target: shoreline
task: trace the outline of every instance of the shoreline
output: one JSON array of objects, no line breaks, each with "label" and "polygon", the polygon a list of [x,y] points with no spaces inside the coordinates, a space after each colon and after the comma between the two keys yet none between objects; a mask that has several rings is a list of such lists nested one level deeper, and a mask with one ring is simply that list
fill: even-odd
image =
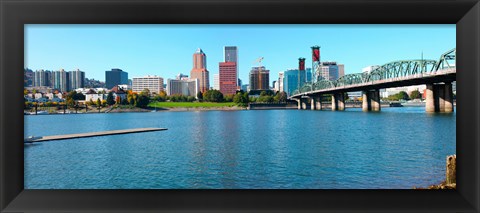
[{"label": "shoreline", "polygon": [[[59,110],[55,112],[50,112],[47,114],[42,113],[37,115],[52,115],[85,114],[89,114],[112,113],[137,113],[160,112],[173,112],[196,111],[232,111],[247,110],[247,107],[231,106],[233,107],[224,106],[226,107],[169,107],[155,108],[151,107],[147,108],[118,108],[102,110],[99,112],[93,109],[86,112],[84,110],[76,112],[68,109],[67,113],[63,113],[63,110]],[[29,111],[25,111],[24,110],[24,115],[34,115],[36,114],[25,114],[26,113],[33,113]],[[37,112],[44,111],[46,110],[40,110]]]}]

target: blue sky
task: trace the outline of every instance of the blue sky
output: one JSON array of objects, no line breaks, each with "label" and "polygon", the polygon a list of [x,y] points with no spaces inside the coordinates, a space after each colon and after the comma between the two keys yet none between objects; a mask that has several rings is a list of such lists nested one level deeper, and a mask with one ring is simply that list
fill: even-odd
[{"label": "blue sky", "polygon": [[85,77],[105,81],[105,71],[114,68],[119,68],[129,73],[129,78],[150,75],[158,75],[165,79],[174,78],[176,74],[181,73],[189,75],[192,68],[192,55],[198,47],[207,54],[207,68],[210,72],[210,80],[213,84],[213,74],[218,73],[218,63],[223,61],[223,46],[237,46],[239,51],[239,76],[244,84],[248,84],[248,74],[256,59],[264,56],[263,64],[270,72],[270,82],[277,79],[280,71],[298,67],[298,57],[306,57],[306,67],[311,67],[311,46],[317,45],[321,46],[321,61],[335,61],[345,65],[345,73],[359,73],[363,67],[371,65],[381,65],[395,60],[420,59],[423,51],[423,58],[438,60],[441,54],[456,46],[456,25],[241,25],[235,24],[221,25],[51,25],[25,24],[25,66],[33,70],[41,69],[56,70],[62,69],[69,70],[79,69],[86,72]]}]

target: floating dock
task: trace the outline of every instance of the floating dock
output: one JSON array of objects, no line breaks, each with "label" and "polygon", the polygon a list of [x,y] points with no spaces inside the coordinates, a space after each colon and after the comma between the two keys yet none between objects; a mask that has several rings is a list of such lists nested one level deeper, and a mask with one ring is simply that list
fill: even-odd
[{"label": "floating dock", "polygon": [[73,134],[59,135],[48,136],[38,137],[26,138],[24,139],[24,143],[32,143],[49,141],[56,140],[60,140],[71,139],[80,138],[93,137],[102,136],[113,135],[124,134],[137,133],[144,132],[161,131],[168,130],[165,128],[138,128],[134,129],[116,130],[98,132],[82,133]]}]

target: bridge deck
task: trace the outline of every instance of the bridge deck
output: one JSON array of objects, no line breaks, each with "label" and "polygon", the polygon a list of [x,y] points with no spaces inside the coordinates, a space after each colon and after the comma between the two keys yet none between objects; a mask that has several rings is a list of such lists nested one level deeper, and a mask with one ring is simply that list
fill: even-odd
[{"label": "bridge deck", "polygon": [[91,137],[102,136],[113,135],[122,134],[137,133],[144,132],[159,131],[168,130],[165,128],[138,128],[134,129],[116,130],[98,132],[82,133],[72,134],[60,135],[46,136],[38,138],[31,139],[27,138],[25,138],[24,142],[27,143],[42,142],[56,140],[72,139],[79,138]]}]

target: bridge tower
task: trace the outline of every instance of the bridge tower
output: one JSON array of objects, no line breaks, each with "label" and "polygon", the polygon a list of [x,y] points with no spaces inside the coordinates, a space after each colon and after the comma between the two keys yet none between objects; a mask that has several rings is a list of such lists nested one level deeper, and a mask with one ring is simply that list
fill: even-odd
[{"label": "bridge tower", "polygon": [[321,75],[321,71],[320,56],[320,46],[319,46],[316,45],[311,47],[312,51],[312,83],[316,83],[319,79]]}]

